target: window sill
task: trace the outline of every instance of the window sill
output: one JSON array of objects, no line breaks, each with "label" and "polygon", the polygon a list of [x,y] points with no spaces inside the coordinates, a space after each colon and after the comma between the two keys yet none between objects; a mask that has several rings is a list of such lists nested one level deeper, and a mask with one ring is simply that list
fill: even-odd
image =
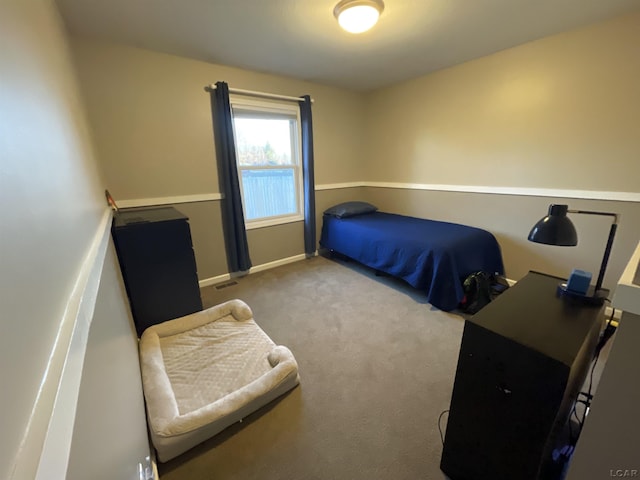
[{"label": "window sill", "polygon": [[245,226],[246,230],[250,230],[292,223],[304,221],[304,216],[300,215],[293,215],[291,216],[279,217],[262,220],[258,220],[249,222],[245,222]]}]

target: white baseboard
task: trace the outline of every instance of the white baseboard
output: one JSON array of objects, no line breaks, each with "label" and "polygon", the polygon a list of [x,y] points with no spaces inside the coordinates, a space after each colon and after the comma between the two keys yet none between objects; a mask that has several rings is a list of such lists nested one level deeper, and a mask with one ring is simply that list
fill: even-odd
[{"label": "white baseboard", "polygon": [[199,280],[199,287],[201,288],[209,286],[214,285],[228,281],[231,279],[231,275],[227,273],[227,274],[220,275]]},{"label": "white baseboard", "polygon": [[[296,262],[307,258],[306,253],[297,255],[277,260],[252,267],[247,274],[251,274]],[[199,285],[201,288],[225,282],[231,280],[235,275],[228,273],[200,280]],[[318,252],[314,252],[314,256],[317,256]]]},{"label": "white baseboard", "polygon": [[302,260],[306,258],[306,254],[297,255],[281,259],[263,264],[253,267],[250,269],[249,273],[256,273],[262,271],[267,270]]}]

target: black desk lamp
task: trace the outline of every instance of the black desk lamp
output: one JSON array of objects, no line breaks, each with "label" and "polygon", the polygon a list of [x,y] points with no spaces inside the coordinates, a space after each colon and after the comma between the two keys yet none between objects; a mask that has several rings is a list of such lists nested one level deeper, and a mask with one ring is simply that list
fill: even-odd
[{"label": "black desk lamp", "polygon": [[606,268],[617,228],[618,214],[613,213],[578,210],[569,210],[567,205],[560,205],[552,204],[549,208],[548,215],[538,221],[529,234],[528,240],[538,243],[561,246],[577,246],[577,236],[575,228],[571,220],[567,217],[567,213],[571,213],[606,216],[614,217],[610,230],[596,285],[585,293],[578,293],[567,289],[567,284],[562,284],[557,288],[560,295],[568,296],[590,304],[601,305],[608,296],[609,290],[602,288]]}]

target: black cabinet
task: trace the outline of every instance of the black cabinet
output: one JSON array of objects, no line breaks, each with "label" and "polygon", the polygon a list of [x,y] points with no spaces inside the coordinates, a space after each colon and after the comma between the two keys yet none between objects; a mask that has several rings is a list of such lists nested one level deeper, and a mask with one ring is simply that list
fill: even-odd
[{"label": "black cabinet", "polygon": [[440,468],[453,480],[544,480],[556,478],[556,468],[551,461],[552,451],[556,448],[589,368],[603,325],[603,307],[581,305],[569,299],[556,297],[556,288],[562,279],[534,272],[530,273],[465,323]]},{"label": "black cabinet", "polygon": [[139,336],[149,326],[202,310],[202,306],[189,224],[187,217],[172,207],[149,208],[121,210],[114,215],[112,233],[137,332]]}]

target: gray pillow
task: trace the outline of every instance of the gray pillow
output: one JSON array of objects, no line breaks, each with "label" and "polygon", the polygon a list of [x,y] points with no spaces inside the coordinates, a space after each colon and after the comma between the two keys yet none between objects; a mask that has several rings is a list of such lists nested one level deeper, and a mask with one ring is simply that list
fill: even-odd
[{"label": "gray pillow", "polygon": [[344,218],[368,213],[372,213],[378,210],[378,208],[370,203],[359,201],[351,201],[349,202],[345,202],[331,207],[323,212],[326,215],[332,215],[340,218]]}]

